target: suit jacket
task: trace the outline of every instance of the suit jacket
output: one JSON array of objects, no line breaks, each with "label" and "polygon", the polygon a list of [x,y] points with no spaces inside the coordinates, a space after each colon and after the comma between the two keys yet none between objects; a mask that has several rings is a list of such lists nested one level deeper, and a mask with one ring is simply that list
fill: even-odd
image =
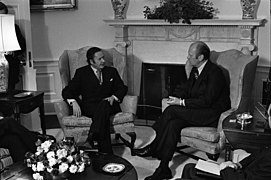
[{"label": "suit jacket", "polygon": [[[114,101],[113,106],[113,112],[119,112],[120,108],[119,104],[123,99],[127,92],[127,86],[125,86],[116,69],[112,67],[107,67],[107,66],[102,69],[102,74],[103,82],[101,86],[100,83],[90,65],[87,65],[76,70],[75,74],[73,78],[65,88],[63,89],[62,94],[64,100],[69,99],[76,99],[79,103],[81,107],[83,115],[90,117],[92,117],[96,109],[99,102],[103,99],[112,95],[115,95],[119,100],[119,102]],[[78,97],[81,96],[81,99]]]},{"label": "suit jacket", "polygon": [[177,87],[173,95],[180,98],[185,99],[185,107],[187,110],[187,117],[193,121],[198,123],[197,125],[205,125],[216,126],[221,113],[227,110],[231,107],[230,99],[229,95],[230,95],[229,85],[226,81],[225,76],[220,68],[215,64],[208,60],[198,78],[193,86],[193,84],[191,76],[185,84],[181,87]]},{"label": "suit jacket", "polygon": [[241,161],[242,169],[238,170],[234,170],[233,168],[226,168],[220,172],[224,180],[270,180],[271,178],[271,147],[268,147],[263,149],[258,153],[252,153],[252,154]]}]

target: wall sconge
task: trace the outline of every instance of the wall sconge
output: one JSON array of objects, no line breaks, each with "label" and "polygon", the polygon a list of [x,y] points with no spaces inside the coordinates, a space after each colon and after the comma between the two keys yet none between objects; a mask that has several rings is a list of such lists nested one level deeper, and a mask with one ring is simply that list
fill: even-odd
[{"label": "wall sconge", "polygon": [[8,83],[9,69],[8,62],[5,57],[5,53],[6,54],[10,51],[20,50],[20,46],[18,42],[15,30],[15,24],[14,15],[0,14],[0,93],[6,93],[8,89]]}]

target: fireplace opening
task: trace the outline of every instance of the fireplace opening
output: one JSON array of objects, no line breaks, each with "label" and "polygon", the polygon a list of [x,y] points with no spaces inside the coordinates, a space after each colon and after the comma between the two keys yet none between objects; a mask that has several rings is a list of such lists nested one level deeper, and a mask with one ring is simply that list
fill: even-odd
[{"label": "fireplace opening", "polygon": [[147,124],[147,120],[156,121],[161,115],[161,99],[167,97],[172,94],[176,86],[176,85],[184,83],[186,80],[185,66],[181,64],[161,64],[143,63],[142,66],[141,82],[140,93],[137,112],[137,117],[140,119],[145,119]]}]

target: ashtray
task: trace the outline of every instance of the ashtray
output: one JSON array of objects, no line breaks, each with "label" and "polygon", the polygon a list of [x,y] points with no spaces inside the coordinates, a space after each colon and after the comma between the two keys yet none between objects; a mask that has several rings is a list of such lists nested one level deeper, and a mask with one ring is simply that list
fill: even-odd
[{"label": "ashtray", "polygon": [[21,93],[19,93],[12,96],[15,98],[24,98],[32,95],[32,92],[23,92]]},{"label": "ashtray", "polygon": [[125,169],[125,165],[117,163],[109,163],[107,164],[102,168],[104,172],[112,174],[120,173],[121,172]]},{"label": "ashtray", "polygon": [[253,116],[251,115],[249,114],[251,113],[246,112],[245,113],[239,114],[236,115],[237,122],[236,120],[236,122],[241,125],[241,130],[243,130],[244,126],[251,123],[251,120]]}]

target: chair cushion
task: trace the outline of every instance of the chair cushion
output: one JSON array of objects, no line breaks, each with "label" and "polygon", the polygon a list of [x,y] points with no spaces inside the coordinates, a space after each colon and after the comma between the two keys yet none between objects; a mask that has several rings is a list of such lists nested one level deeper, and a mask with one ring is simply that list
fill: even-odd
[{"label": "chair cushion", "polygon": [[204,152],[206,152],[210,154],[216,154],[221,152],[222,148],[219,144],[220,143],[215,143],[207,141],[202,141],[201,139],[193,138],[194,137],[181,136],[181,144],[186,145],[195,149],[198,149]]},{"label": "chair cushion", "polygon": [[195,138],[210,142],[218,142],[220,137],[220,135],[218,131],[217,133],[217,128],[211,127],[190,127],[182,129],[181,134],[181,136],[183,136]]},{"label": "chair cushion", "polygon": [[73,116],[67,116],[63,117],[63,119],[62,120],[64,125],[70,127],[68,126],[73,127],[90,127],[92,123],[92,119],[88,117],[84,116],[78,117],[71,115]]},{"label": "chair cushion", "polygon": [[132,122],[134,121],[134,117],[132,113],[124,112],[120,112],[110,117],[110,122],[111,120],[112,125],[122,124],[125,123]]},{"label": "chair cushion", "polygon": [[68,137],[74,137],[75,142],[78,143],[82,142],[86,142],[86,140],[87,140],[90,127],[90,126],[86,127],[68,127],[66,128],[66,132],[65,136]]}]

